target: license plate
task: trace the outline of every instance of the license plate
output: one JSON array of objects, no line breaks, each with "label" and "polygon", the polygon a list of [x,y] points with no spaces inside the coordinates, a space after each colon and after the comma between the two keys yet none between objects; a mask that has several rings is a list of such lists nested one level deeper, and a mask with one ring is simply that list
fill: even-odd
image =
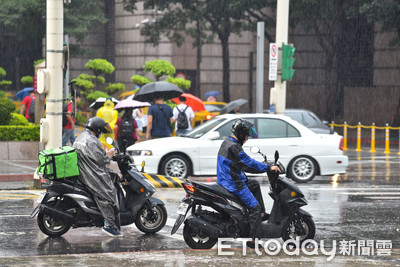
[{"label": "license plate", "polygon": [[185,215],[186,212],[188,207],[188,204],[184,203],[181,203],[179,207],[178,208],[177,213],[183,215]]},{"label": "license plate", "polygon": [[42,192],[39,196],[37,200],[37,203],[41,203],[44,198],[46,194],[46,192]]}]

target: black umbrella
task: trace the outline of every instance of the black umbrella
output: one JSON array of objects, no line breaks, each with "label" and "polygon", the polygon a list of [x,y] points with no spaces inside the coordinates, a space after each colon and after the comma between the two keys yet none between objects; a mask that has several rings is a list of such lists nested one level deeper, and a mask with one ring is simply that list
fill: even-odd
[{"label": "black umbrella", "polygon": [[247,103],[249,101],[245,99],[237,99],[235,100],[230,102],[221,109],[220,114],[223,114],[228,113],[232,111],[236,108],[241,106]]},{"label": "black umbrella", "polygon": [[146,84],[138,90],[135,94],[133,99],[138,101],[147,102],[154,101],[154,97],[155,98],[159,97],[164,99],[165,100],[171,99],[180,96],[183,92],[183,90],[178,87],[174,84],[168,82],[160,81],[156,81],[158,82],[154,82]]}]

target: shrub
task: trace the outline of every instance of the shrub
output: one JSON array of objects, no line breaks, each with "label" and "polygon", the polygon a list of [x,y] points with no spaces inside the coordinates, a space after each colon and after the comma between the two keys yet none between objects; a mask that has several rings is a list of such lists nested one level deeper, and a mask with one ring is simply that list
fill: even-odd
[{"label": "shrub", "polygon": [[92,93],[91,93],[86,97],[88,101],[94,102],[95,101],[100,97],[104,97],[105,98],[109,97],[109,95],[101,91],[96,91]]},{"label": "shrub", "polygon": [[39,141],[40,139],[40,125],[35,125],[31,124],[28,126],[0,126],[0,141]]},{"label": "shrub", "polygon": [[0,125],[8,125],[11,118],[11,111],[12,113],[15,109],[15,106],[11,100],[9,98],[5,97],[1,97],[0,100]]},{"label": "shrub", "polygon": [[20,126],[28,126],[29,124],[28,120],[22,115],[20,114],[15,113],[11,113],[11,118],[9,122],[9,125]]},{"label": "shrub", "polygon": [[96,76],[98,76],[104,73],[107,74],[111,74],[115,69],[113,65],[105,59],[92,59],[94,60],[90,60],[86,63],[85,67],[91,70],[95,73]]},{"label": "shrub", "polygon": [[109,83],[109,84],[105,89],[106,92],[111,95],[112,94],[116,92],[121,92],[125,91],[125,84],[121,83]]},{"label": "shrub", "polygon": [[87,118],[82,115],[81,112],[77,112],[76,117],[76,121],[78,125],[84,126],[86,125],[88,120],[87,119]]},{"label": "shrub", "polygon": [[153,81],[151,80],[146,77],[139,75],[135,75],[131,77],[131,79],[133,83],[141,85],[145,84],[150,83]]},{"label": "shrub", "polygon": [[33,83],[33,77],[31,76],[25,76],[21,78],[21,82],[24,84],[28,85],[32,85]]}]

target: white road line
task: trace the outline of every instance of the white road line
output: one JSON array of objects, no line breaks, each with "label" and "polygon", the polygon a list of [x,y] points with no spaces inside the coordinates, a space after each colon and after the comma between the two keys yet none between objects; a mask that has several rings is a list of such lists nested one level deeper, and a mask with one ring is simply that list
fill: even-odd
[{"label": "white road line", "polygon": [[307,190],[314,191],[399,191],[400,193],[400,188],[396,188],[392,187],[388,188],[370,188],[372,187],[364,188],[359,188],[355,187],[347,188],[342,188],[324,187],[317,187],[313,188],[307,188]]},{"label": "white road line", "polygon": [[400,198],[400,197],[367,197],[365,198],[376,200],[399,200]]},{"label": "white road line", "polygon": [[345,195],[400,195],[400,192],[341,192],[338,194]]}]

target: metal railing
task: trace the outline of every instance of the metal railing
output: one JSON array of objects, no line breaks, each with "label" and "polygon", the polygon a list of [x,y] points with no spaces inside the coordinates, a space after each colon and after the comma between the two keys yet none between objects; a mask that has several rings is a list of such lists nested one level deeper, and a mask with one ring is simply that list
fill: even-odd
[{"label": "metal railing", "polygon": [[[361,125],[360,121],[357,125],[353,126],[346,123],[342,124],[335,124],[332,120],[332,123],[328,125],[334,130],[335,127],[343,128],[343,151],[348,149],[347,145],[348,141],[348,129],[357,129],[356,147],[356,151],[362,151],[361,144],[361,140],[362,129],[371,129],[371,142],[370,140],[371,145],[370,152],[376,152],[376,130],[384,130],[385,137],[384,139],[385,149],[384,153],[388,154],[392,152],[390,152],[390,130],[395,130],[399,131],[398,137],[400,138],[400,127],[390,127],[387,123],[384,127],[375,126],[374,122],[371,126]],[[398,154],[400,154],[400,141],[398,143]]]}]

